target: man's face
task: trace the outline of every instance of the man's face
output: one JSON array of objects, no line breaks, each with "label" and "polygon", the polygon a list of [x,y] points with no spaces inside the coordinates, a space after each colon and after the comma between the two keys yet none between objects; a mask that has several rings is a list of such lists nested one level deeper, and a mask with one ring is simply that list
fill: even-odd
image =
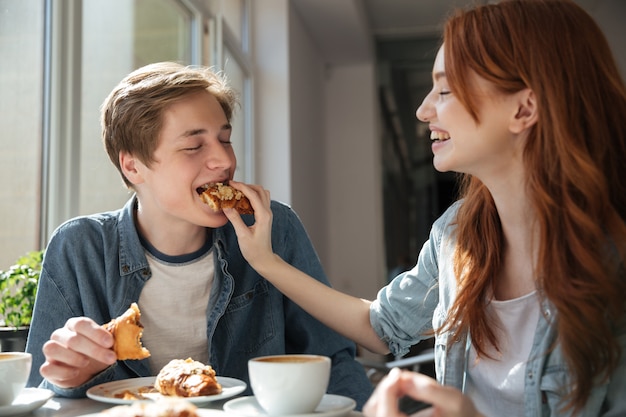
[{"label": "man's face", "polygon": [[194,225],[208,227],[220,227],[228,221],[222,213],[216,213],[201,201],[197,189],[205,184],[212,182],[226,182],[233,177],[236,166],[236,159],[230,139],[232,129],[217,99],[205,90],[188,95],[164,110],[162,128],[154,155],[154,162],[148,167],[139,162],[137,164],[140,181],[134,184],[140,199],[141,215],[148,214],[152,220],[158,220],[159,224],[174,227],[176,223],[190,223]]}]

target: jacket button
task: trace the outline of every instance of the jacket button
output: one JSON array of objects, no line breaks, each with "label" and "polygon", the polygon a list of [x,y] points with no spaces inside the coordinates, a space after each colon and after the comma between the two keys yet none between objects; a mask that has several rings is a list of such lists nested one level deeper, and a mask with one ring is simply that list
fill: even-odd
[{"label": "jacket button", "polygon": [[125,273],[129,272],[130,268],[126,265],[123,265],[122,267],[122,271]]}]

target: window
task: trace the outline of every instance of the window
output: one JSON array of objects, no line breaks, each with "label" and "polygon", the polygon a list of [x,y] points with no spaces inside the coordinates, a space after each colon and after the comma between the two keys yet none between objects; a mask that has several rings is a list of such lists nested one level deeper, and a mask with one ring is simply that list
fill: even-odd
[{"label": "window", "polygon": [[3,178],[4,198],[0,205],[0,269],[5,269],[26,252],[45,246],[51,233],[59,224],[72,217],[121,207],[130,195],[103,148],[100,131],[100,106],[111,89],[132,70],[151,62],[169,60],[190,64],[204,63],[223,69],[241,96],[242,106],[235,114],[233,139],[238,159],[237,179],[253,182],[251,130],[251,72],[247,53],[250,0],[219,2],[208,0],[85,0],[78,2],[0,0],[0,91],[0,130],[0,174]]},{"label": "window", "polygon": [[130,195],[119,174],[110,161],[103,147],[100,132],[100,106],[113,87],[131,71],[149,63],[161,61],[174,61],[191,65],[192,12],[176,0],[136,0],[132,2],[125,0],[84,0],[83,5],[81,77],[81,99],[80,108],[76,114],[80,114],[80,137],[76,138],[80,149],[79,164],[79,197],[76,210],[67,215],[88,214],[121,207]]},{"label": "window", "polygon": [[0,177],[2,181],[3,198],[0,202],[0,269],[5,270],[20,256],[28,251],[37,249],[39,242],[40,175],[42,143],[42,106],[44,2],[0,0],[0,92],[0,132]]}]

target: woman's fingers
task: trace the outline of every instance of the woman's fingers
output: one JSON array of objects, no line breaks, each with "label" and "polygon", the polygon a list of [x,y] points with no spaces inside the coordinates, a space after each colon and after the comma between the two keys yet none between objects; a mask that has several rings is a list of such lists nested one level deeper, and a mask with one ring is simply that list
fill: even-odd
[{"label": "woman's fingers", "polygon": [[408,396],[416,400],[432,404],[432,407],[414,415],[421,417],[433,416],[444,417],[476,417],[480,416],[470,399],[455,388],[441,385],[431,378],[425,375],[413,372],[393,369],[380,383],[372,396],[363,409],[365,415],[369,417],[386,417],[407,416],[398,407],[398,400],[404,396]]},{"label": "woman's fingers", "polygon": [[252,185],[231,181],[231,185],[243,192],[250,201],[253,208],[255,221],[253,225],[249,226],[244,223],[240,215],[233,209],[225,209],[224,213],[232,224],[236,232],[241,252],[246,259],[253,267],[264,260],[268,259],[273,254],[271,242],[271,231],[273,215],[270,207],[271,199],[269,191],[258,185]]},{"label": "woman's fingers", "polygon": [[398,399],[405,395],[403,391],[404,387],[401,380],[401,372],[398,368],[394,368],[379,383],[374,392],[363,408],[364,414],[368,417],[386,417],[407,416],[403,413],[398,409]]}]

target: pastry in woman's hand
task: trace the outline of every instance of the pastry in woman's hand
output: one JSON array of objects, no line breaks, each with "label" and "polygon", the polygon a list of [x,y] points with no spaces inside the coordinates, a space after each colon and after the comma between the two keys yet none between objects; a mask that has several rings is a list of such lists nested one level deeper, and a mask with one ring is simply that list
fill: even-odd
[{"label": "pastry in woman's hand", "polygon": [[217,183],[207,184],[206,186],[198,188],[198,192],[202,201],[210,206],[214,211],[218,212],[226,208],[234,208],[241,214],[253,214],[254,211],[248,198],[240,191],[228,185],[219,182]]}]

